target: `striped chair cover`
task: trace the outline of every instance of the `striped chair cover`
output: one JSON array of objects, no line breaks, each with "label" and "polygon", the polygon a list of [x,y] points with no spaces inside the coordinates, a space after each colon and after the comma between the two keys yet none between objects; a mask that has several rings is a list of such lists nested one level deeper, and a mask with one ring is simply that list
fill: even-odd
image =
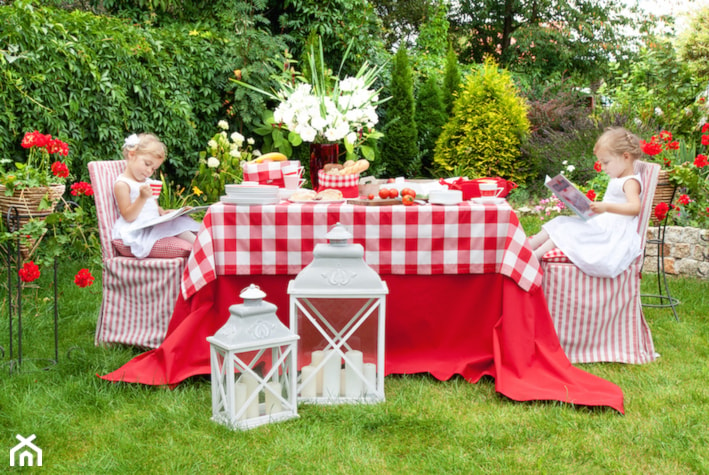
[{"label": "striped chair cover", "polygon": [[95,193],[95,200],[103,265],[103,297],[95,335],[95,345],[116,343],[151,348],[156,348],[162,343],[180,290],[180,282],[187,258],[151,258],[141,259],[119,256],[111,241],[111,229],[119,215],[113,194],[113,186],[116,178],[125,168],[125,160],[111,161],[93,161],[88,164],[91,183]]},{"label": "striped chair cover", "polygon": [[[542,257],[543,279],[543,288],[551,315],[562,347],[571,363],[616,362],[640,364],[653,361],[657,356],[655,352],[650,330],[643,315],[640,298],[640,276],[643,260],[642,255],[635,260],[627,270],[615,278],[600,278],[588,276],[567,260],[557,248]],[[637,161],[635,168],[642,178],[643,188],[641,208],[638,224],[638,232],[641,237],[641,245],[644,250],[649,221],[652,213],[652,203],[659,173],[660,165]]]}]

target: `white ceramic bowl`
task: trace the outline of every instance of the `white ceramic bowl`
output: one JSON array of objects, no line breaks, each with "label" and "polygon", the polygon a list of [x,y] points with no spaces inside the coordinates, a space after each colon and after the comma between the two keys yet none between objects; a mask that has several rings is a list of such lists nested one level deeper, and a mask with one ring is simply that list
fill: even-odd
[{"label": "white ceramic bowl", "polygon": [[432,204],[450,205],[454,205],[462,202],[462,191],[458,190],[431,190],[429,193],[429,202]]}]

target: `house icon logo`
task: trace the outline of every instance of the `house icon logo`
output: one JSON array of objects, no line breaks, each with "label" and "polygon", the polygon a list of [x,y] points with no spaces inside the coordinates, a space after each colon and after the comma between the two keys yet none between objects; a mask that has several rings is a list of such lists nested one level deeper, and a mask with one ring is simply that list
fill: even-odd
[{"label": "house icon logo", "polygon": [[18,434],[17,433],[16,437],[20,442],[10,450],[10,466],[16,466],[16,460],[18,462],[17,466],[42,466],[42,450],[31,442],[36,438],[35,434],[25,438]]}]

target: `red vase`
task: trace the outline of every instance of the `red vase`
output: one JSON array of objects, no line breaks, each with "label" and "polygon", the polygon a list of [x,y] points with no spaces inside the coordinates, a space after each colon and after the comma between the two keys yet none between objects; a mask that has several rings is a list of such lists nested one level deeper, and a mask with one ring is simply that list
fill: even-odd
[{"label": "red vase", "polygon": [[313,189],[318,190],[318,171],[324,167],[328,163],[338,163],[339,148],[338,144],[326,144],[310,143],[310,181]]}]

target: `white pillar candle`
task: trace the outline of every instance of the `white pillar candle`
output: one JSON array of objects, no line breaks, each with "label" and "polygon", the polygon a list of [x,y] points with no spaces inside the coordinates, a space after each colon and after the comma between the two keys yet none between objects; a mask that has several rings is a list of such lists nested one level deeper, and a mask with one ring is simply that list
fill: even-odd
[{"label": "white pillar candle", "polygon": [[376,391],[377,377],[377,371],[376,364],[372,363],[366,363],[362,366],[364,366],[364,372],[363,372],[365,379],[368,383],[365,387],[365,392],[368,394],[372,394]]},{"label": "white pillar candle", "polygon": [[[235,408],[234,413],[235,415],[241,410],[244,405],[246,401],[247,393],[247,388],[246,384],[238,382],[234,384],[235,401]],[[237,419],[242,420],[246,417],[246,413],[244,413]]]},{"label": "white pillar candle", "polygon": [[314,367],[309,365],[301,368],[301,379],[300,396],[304,398],[313,398],[317,396],[317,379],[314,373]]},{"label": "white pillar candle", "polygon": [[323,372],[323,388],[322,397],[337,398],[340,392],[341,360],[339,356],[339,353],[333,350],[327,350],[325,357],[325,364]]},{"label": "white pillar candle", "polygon": [[351,350],[346,353],[345,370],[345,396],[350,397],[361,397],[363,390],[363,381],[362,377],[364,369],[363,358],[363,352],[356,350]]},{"label": "white pillar candle", "polygon": [[[253,392],[257,392],[258,382],[255,377],[249,374],[242,374],[240,381],[246,385],[247,390],[246,399],[250,398]],[[254,418],[260,416],[259,405],[259,394],[257,393],[248,405],[245,417],[248,418]]]},{"label": "white pillar candle", "polygon": [[[311,353],[311,365],[314,369],[318,367],[322,362],[324,360],[325,352],[321,350],[316,350]],[[323,368],[321,367],[317,369],[316,378],[316,389],[317,395],[323,395]]]},{"label": "white pillar candle", "polygon": [[346,369],[342,368],[341,370],[340,377],[340,393],[339,393],[342,397],[346,396]]},{"label": "white pillar candle", "polygon": [[283,411],[281,401],[277,395],[281,396],[281,384],[277,382],[273,381],[266,384],[268,390],[265,391],[265,406],[266,414],[269,415],[278,413]]}]

